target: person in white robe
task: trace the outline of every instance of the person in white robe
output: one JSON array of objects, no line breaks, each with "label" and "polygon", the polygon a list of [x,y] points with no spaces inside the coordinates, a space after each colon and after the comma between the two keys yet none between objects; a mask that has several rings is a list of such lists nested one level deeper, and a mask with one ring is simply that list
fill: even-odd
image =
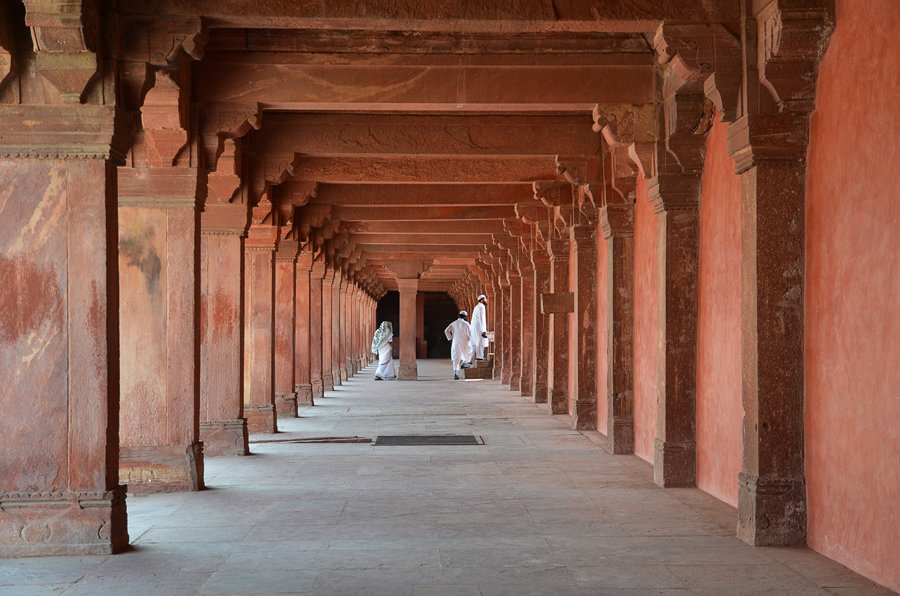
[{"label": "person in white robe", "polygon": [[392,341],[393,335],[391,322],[383,321],[374,334],[370,352],[377,355],[379,359],[379,364],[375,374],[375,380],[384,380],[395,379],[396,375],[393,364],[392,353]]},{"label": "person in white robe", "polygon": [[478,296],[478,303],[474,308],[470,324],[472,329],[472,347],[473,357],[479,360],[484,360],[484,352],[488,348],[489,343],[486,325],[486,313],[487,297],[483,294]]},{"label": "person in white robe", "polygon": [[445,335],[451,342],[451,357],[454,375],[454,380],[459,380],[458,372],[460,368],[470,368],[469,363],[471,356],[472,330],[467,320],[469,314],[464,310],[459,312],[458,319],[449,325],[445,330]]}]

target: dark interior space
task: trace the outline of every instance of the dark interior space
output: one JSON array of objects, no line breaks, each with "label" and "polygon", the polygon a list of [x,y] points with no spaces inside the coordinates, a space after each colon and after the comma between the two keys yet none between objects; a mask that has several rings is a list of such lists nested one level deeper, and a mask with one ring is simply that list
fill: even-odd
[{"label": "dark interior space", "polygon": [[390,290],[379,300],[376,309],[376,325],[379,326],[384,321],[388,321],[392,323],[394,336],[393,347],[393,354],[394,358],[399,358],[399,339],[401,331],[399,323],[399,292],[395,290]]},{"label": "dark interior space", "polygon": [[445,292],[424,292],[424,338],[427,343],[427,358],[450,358],[450,343],[444,334],[445,328],[457,318],[458,310],[453,300]]}]

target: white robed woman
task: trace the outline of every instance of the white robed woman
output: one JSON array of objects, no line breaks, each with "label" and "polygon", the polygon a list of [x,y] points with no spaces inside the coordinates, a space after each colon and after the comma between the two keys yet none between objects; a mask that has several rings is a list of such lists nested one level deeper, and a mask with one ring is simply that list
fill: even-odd
[{"label": "white robed woman", "polygon": [[378,355],[379,361],[379,365],[375,373],[375,380],[382,380],[395,379],[396,375],[393,364],[392,351],[392,345],[393,333],[392,324],[388,321],[383,321],[374,334],[371,348],[371,352]]}]

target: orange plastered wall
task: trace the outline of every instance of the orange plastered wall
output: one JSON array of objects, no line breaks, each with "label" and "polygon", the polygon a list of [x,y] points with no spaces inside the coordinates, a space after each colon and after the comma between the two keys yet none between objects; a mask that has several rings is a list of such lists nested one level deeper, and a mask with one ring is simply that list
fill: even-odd
[{"label": "orange plastered wall", "polygon": [[808,544],[817,551],[893,589],[900,590],[900,342],[900,119],[897,104],[900,86],[900,3],[895,0],[848,0],[836,2],[836,27],[819,69],[808,159],[806,208],[805,361],[805,439],[808,506]]}]

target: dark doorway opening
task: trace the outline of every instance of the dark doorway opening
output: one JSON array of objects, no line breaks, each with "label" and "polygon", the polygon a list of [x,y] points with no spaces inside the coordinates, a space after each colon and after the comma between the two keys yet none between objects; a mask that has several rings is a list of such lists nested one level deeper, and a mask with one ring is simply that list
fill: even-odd
[{"label": "dark doorway opening", "polygon": [[450,358],[450,343],[444,334],[445,328],[457,318],[458,310],[454,302],[449,295],[443,292],[424,292],[424,338],[427,343],[427,358]]},{"label": "dark doorway opening", "polygon": [[399,324],[399,291],[389,290],[378,302],[376,309],[376,326],[380,326],[383,321],[388,321],[392,323],[394,337],[393,346],[393,358],[399,358],[399,339],[401,331]]}]

